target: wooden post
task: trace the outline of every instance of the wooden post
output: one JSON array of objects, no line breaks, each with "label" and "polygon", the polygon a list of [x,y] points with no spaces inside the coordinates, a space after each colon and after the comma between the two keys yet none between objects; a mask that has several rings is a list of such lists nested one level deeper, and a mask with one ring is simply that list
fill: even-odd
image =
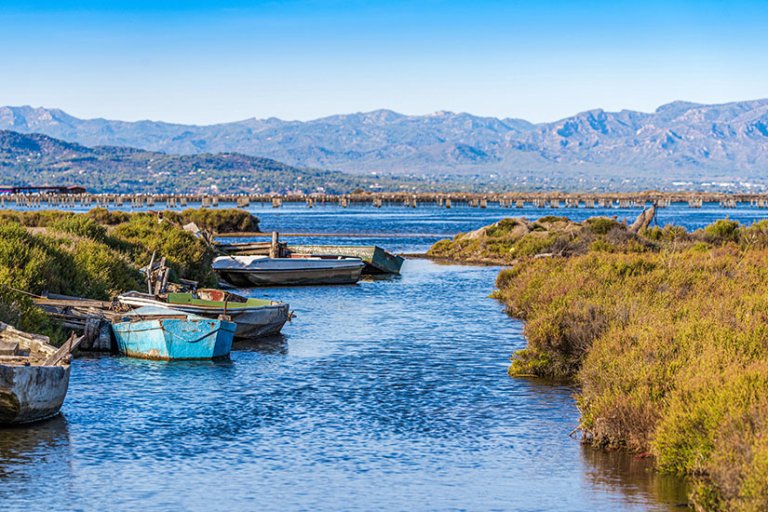
[{"label": "wooden post", "polygon": [[162,293],[162,288],[165,278],[163,274],[167,272],[166,263],[166,258],[162,257],[160,261],[157,276],[153,272],[154,288],[153,295],[157,296]]},{"label": "wooden post", "polygon": [[269,257],[274,259],[279,257],[279,234],[276,230],[272,232],[272,237],[269,255]]},{"label": "wooden post", "polygon": [[149,294],[153,294],[152,272],[154,264],[155,256],[156,252],[153,252],[151,258],[149,265],[147,267],[146,276],[146,280]]}]

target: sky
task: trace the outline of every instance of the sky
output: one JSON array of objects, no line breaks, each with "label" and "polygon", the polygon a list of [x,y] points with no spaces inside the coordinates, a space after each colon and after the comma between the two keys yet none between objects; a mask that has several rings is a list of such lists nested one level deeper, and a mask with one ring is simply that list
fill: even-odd
[{"label": "sky", "polygon": [[589,109],[654,111],[659,105],[676,100],[716,103],[768,97],[768,0],[696,1],[427,0],[393,1],[309,0],[263,1],[225,0],[0,0],[0,105],[28,105],[60,108],[77,117],[210,124],[254,117],[306,120],[330,115],[384,109],[415,115],[444,110],[499,117],[523,118],[535,122],[553,121]]}]

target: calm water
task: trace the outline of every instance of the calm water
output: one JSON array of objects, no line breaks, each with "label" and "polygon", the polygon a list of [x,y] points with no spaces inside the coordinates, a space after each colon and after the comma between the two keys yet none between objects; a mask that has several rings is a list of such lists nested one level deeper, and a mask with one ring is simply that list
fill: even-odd
[{"label": "calm water", "polygon": [[[364,281],[355,286],[253,290],[247,293],[289,301],[297,316],[279,338],[237,346],[230,361],[214,363],[158,363],[118,357],[82,358],[74,362],[69,394],[61,417],[34,427],[0,430],[0,510],[333,510],[670,510],[686,498],[682,483],[650,473],[646,460],[586,449],[567,435],[579,422],[570,388],[506,377],[509,354],[525,346],[521,324],[504,315],[501,305],[488,297],[498,268],[441,265],[425,260],[407,260],[400,278]],[[286,232],[376,232],[375,238],[346,240],[355,243],[377,243],[397,251],[421,252],[437,239],[432,235],[470,230],[520,211],[492,209],[317,208],[312,210],[296,207],[277,210],[253,208],[265,229]],[[660,221],[698,227],[724,215],[750,222],[768,211],[673,208],[661,211]],[[557,210],[574,218],[585,218],[596,211]],[[524,214],[532,218],[551,211],[525,209]],[[634,216],[637,211],[612,210],[611,214]]]}]

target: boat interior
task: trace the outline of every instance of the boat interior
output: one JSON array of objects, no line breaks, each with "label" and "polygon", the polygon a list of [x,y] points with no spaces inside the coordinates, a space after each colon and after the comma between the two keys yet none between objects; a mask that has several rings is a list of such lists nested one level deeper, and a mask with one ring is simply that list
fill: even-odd
[{"label": "boat interior", "polygon": [[56,353],[57,349],[49,344],[49,339],[44,336],[31,334],[20,331],[4,323],[0,322],[0,364],[9,365],[41,365],[52,356]]}]

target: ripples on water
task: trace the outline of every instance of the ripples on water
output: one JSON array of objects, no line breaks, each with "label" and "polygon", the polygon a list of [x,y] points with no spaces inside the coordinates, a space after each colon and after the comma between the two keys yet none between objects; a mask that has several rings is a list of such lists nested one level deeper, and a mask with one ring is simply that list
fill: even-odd
[{"label": "ripples on water", "polygon": [[[685,499],[680,482],[655,475],[644,460],[586,449],[567,435],[579,421],[569,388],[506,376],[509,354],[525,346],[520,323],[506,317],[500,304],[490,298],[497,267],[448,266],[417,259],[406,262],[402,277],[365,281],[356,286],[258,289],[246,293],[289,301],[298,316],[279,337],[237,345],[229,362],[159,363],[119,357],[89,357],[76,360],[63,416],[33,427],[0,430],[0,504],[3,510],[302,510],[666,510]],[[435,238],[402,234],[434,234],[475,229],[515,210],[360,209],[295,209],[257,211],[263,228],[291,232],[349,232],[392,233],[372,241],[399,251],[422,252]],[[708,223],[708,213],[671,209],[661,215],[692,227]],[[562,210],[580,219],[596,212]],[[762,212],[733,212],[752,219]]]}]

